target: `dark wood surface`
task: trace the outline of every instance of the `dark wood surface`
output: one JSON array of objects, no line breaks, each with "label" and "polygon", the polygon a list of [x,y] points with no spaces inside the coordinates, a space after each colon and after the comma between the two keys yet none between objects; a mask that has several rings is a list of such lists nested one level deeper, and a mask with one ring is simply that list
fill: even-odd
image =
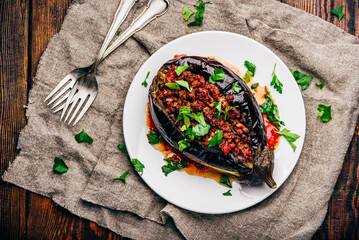
[{"label": "dark wood surface", "polygon": [[[52,35],[59,31],[67,10],[72,0],[1,0],[0,5],[0,97],[1,102],[0,115],[0,154],[1,158],[0,175],[4,172],[19,152],[16,147],[20,131],[26,124],[24,106],[27,102],[31,81],[35,74],[40,57]],[[4,182],[0,179],[0,239],[121,239],[121,237],[107,229],[98,226],[94,223],[71,214],[66,210],[58,206],[49,199]],[[344,161],[343,168],[330,201],[327,215],[322,225],[313,238],[318,239],[359,239],[358,195],[359,151],[359,120],[356,126],[354,135]],[[352,35],[359,36],[359,11],[358,0],[281,0],[285,3],[318,16],[336,25]],[[331,9],[338,7],[343,4],[345,16],[341,21],[329,13]]]}]

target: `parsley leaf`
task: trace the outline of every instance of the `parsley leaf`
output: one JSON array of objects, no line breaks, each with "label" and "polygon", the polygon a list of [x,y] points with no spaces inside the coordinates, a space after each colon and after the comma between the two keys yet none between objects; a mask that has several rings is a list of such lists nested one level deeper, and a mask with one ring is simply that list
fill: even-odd
[{"label": "parsley leaf", "polygon": [[170,173],[176,170],[180,170],[184,168],[188,167],[188,166],[187,162],[183,161],[181,161],[174,159],[163,159],[168,163],[165,165],[161,167],[162,171],[165,175],[166,176]]},{"label": "parsley leaf", "polygon": [[214,68],[214,73],[210,76],[209,81],[210,83],[215,84],[217,80],[218,81],[223,81],[225,79],[225,75],[223,71],[223,69]]},{"label": "parsley leaf", "polygon": [[188,82],[183,80],[180,80],[175,82],[180,86],[184,87],[190,92],[193,90],[192,87],[190,87]]},{"label": "parsley leaf", "polygon": [[318,88],[322,89],[324,86],[325,85],[323,80],[322,79],[320,84],[316,82],[315,84]]},{"label": "parsley leaf", "polygon": [[236,92],[239,93],[240,89],[239,85],[237,83],[233,83],[232,85],[232,89]]},{"label": "parsley leaf", "polygon": [[128,154],[127,149],[125,144],[119,144],[118,147],[118,149],[124,153]]},{"label": "parsley leaf", "polygon": [[247,71],[244,76],[243,79],[246,83],[249,83],[251,79],[251,75],[249,71]]},{"label": "parsley leaf", "polygon": [[331,105],[327,106],[323,105],[324,104],[319,104],[317,109],[319,112],[318,114],[323,122],[327,122],[331,120],[332,119],[331,112]]},{"label": "parsley leaf", "polygon": [[184,6],[182,10],[182,14],[184,15],[183,17],[186,22],[194,13],[192,10],[185,6]]},{"label": "parsley leaf", "polygon": [[55,162],[53,166],[53,170],[58,173],[60,174],[64,173],[68,171],[68,167],[63,160],[64,159],[58,158],[60,157],[55,157],[54,162]]},{"label": "parsley leaf", "polygon": [[167,83],[165,84],[169,89],[174,90],[181,90],[181,89],[178,83]]},{"label": "parsley leaf", "polygon": [[280,125],[285,125],[283,121],[281,121],[279,117],[278,108],[276,104],[275,105],[271,97],[267,94],[265,95],[266,101],[264,104],[260,105],[261,112],[265,114],[266,112],[269,121],[275,125],[278,129],[280,129]]},{"label": "parsley leaf", "polygon": [[256,66],[252,63],[246,60],[244,64],[244,65],[247,69],[247,73],[248,71],[249,73],[252,77],[254,77],[256,68]]},{"label": "parsley leaf", "polygon": [[78,143],[84,142],[92,144],[93,143],[93,139],[86,133],[84,129],[83,128],[82,132],[78,133],[80,134],[75,135],[75,138]]},{"label": "parsley leaf", "polygon": [[223,132],[222,130],[218,130],[217,129],[216,134],[214,137],[213,136],[209,142],[208,147],[213,147],[220,144],[222,140],[223,136]]},{"label": "parsley leaf", "polygon": [[286,129],[284,129],[280,131],[275,131],[276,133],[285,137],[288,141],[293,149],[294,152],[296,149],[296,145],[292,142],[294,142],[300,137],[299,135],[294,133],[290,133],[290,130],[289,130],[285,128]]},{"label": "parsley leaf", "polygon": [[337,16],[340,21],[345,15],[343,12],[342,14],[343,6],[342,4],[340,7],[336,9],[332,9],[331,12],[333,15]]},{"label": "parsley leaf", "polygon": [[251,85],[251,89],[256,90],[256,89],[259,85],[259,83],[254,83],[256,84]]},{"label": "parsley leaf", "polygon": [[208,132],[210,128],[210,125],[207,123],[204,124],[206,125],[198,124],[191,128],[187,128],[186,134],[191,140],[195,140],[193,139],[196,138],[200,139],[201,136],[205,136]]},{"label": "parsley leaf", "polygon": [[188,139],[184,139],[178,142],[180,152],[181,151],[182,151],[186,148],[190,146],[189,140]]},{"label": "parsley leaf", "polygon": [[125,178],[126,180],[126,176],[128,172],[129,171],[125,171],[120,177],[116,177],[112,179],[116,180],[120,180],[124,182],[125,183],[126,183]]},{"label": "parsley leaf", "polygon": [[283,84],[280,82],[275,73],[276,64],[275,63],[274,68],[272,73],[272,77],[273,77],[271,82],[270,85],[281,94],[282,94],[282,90]]},{"label": "parsley leaf", "polygon": [[302,73],[296,70],[297,71],[293,71],[292,69],[289,69],[291,72],[293,76],[297,82],[297,84],[301,85],[301,89],[304,90],[308,88],[313,77]]},{"label": "parsley leaf", "polygon": [[226,191],[228,192],[223,193],[224,196],[232,196],[231,191],[231,190]]},{"label": "parsley leaf", "polygon": [[197,10],[196,14],[195,15],[195,20],[192,22],[188,23],[188,25],[189,27],[194,26],[199,26],[203,25],[203,14],[205,11],[205,4],[211,4],[211,2],[203,2],[203,0],[198,0],[199,5],[194,5],[194,6]]},{"label": "parsley leaf", "polygon": [[204,126],[204,125],[208,124],[205,122],[204,116],[202,112],[198,112],[197,114],[194,113],[190,114],[191,118],[198,122],[199,123]]},{"label": "parsley leaf", "polygon": [[134,167],[135,171],[138,171],[136,172],[141,173],[141,175],[143,174],[143,170],[145,167],[137,158],[133,158],[132,160],[131,158],[131,162]]},{"label": "parsley leaf", "polygon": [[121,34],[121,32],[123,31],[119,30],[118,29],[117,36]]},{"label": "parsley leaf", "polygon": [[189,68],[189,66],[179,66],[177,67],[176,67],[175,71],[178,77],[179,76],[185,71],[185,70]]},{"label": "parsley leaf", "polygon": [[161,141],[161,136],[159,135],[157,135],[156,131],[155,131],[152,129],[150,129],[150,133],[148,134],[147,135],[148,140],[151,145],[157,144],[163,141]]},{"label": "parsley leaf", "polygon": [[222,100],[219,101],[221,102],[215,102],[214,105],[217,110],[216,120],[218,121],[221,113],[223,112],[221,109]]},{"label": "parsley leaf", "polygon": [[221,180],[220,178],[220,183],[224,184],[225,185],[230,188],[232,188],[231,182],[230,181],[227,175],[222,175]]},{"label": "parsley leaf", "polygon": [[240,106],[233,106],[235,107],[231,107],[226,110],[222,113],[224,113],[224,118],[222,119],[227,120],[227,113],[231,110],[235,108],[238,108]]},{"label": "parsley leaf", "polygon": [[148,84],[146,80],[148,79],[150,72],[149,70],[148,72],[145,79],[141,84],[142,85],[145,87],[147,87]]}]

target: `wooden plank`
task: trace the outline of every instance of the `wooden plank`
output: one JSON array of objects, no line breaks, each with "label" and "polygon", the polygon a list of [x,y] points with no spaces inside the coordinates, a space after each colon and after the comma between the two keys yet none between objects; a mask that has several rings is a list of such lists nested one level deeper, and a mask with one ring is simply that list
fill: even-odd
[{"label": "wooden plank", "polygon": [[[6,170],[9,165],[9,161],[13,161],[18,152],[16,145],[20,131],[25,126],[26,122],[24,112],[24,108],[27,98],[28,53],[28,33],[29,1],[12,0],[14,1],[1,1],[0,6],[0,36],[0,98],[1,102],[0,115],[0,131],[1,135],[0,140],[1,174]],[[26,191],[17,187],[7,184],[0,180],[0,230],[2,238],[11,239],[18,239],[24,237],[26,232]]]}]

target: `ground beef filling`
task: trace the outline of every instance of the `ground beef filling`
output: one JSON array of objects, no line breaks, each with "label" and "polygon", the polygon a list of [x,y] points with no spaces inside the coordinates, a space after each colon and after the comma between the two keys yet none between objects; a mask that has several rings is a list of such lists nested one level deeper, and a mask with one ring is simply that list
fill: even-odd
[{"label": "ground beef filling", "polygon": [[[250,138],[248,129],[244,126],[246,122],[245,115],[235,108],[228,111],[226,120],[224,120],[224,114],[221,114],[218,121],[216,120],[218,110],[215,108],[214,103],[222,101],[221,109],[224,111],[234,106],[230,104],[233,102],[233,95],[223,96],[219,88],[215,85],[208,82],[203,76],[194,74],[189,71],[185,71],[178,77],[175,71],[177,66],[173,66],[168,72],[166,79],[166,83],[169,83],[181,80],[187,81],[193,90],[190,93],[187,89],[181,88],[184,90],[171,90],[164,83],[159,86],[158,96],[162,101],[166,108],[165,110],[172,119],[174,121],[176,121],[181,107],[190,107],[194,113],[202,112],[205,118],[205,120],[211,127],[208,133],[199,140],[202,146],[207,146],[210,139],[216,135],[215,133],[218,129],[223,131],[223,139],[218,147],[226,154],[231,153],[237,156],[242,156],[248,160],[253,160],[254,153],[250,145]],[[199,123],[191,119],[191,126],[195,126]],[[184,124],[182,120],[176,123],[180,127]]]}]

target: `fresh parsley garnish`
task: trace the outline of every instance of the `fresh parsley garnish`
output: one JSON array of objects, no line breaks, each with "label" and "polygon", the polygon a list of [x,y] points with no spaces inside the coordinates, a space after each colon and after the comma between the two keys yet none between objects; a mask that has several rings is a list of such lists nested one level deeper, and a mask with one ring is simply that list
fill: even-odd
[{"label": "fresh parsley garnish", "polygon": [[118,147],[119,150],[126,154],[128,154],[127,149],[125,144],[119,144]]},{"label": "fresh parsley garnish", "polygon": [[247,72],[253,77],[254,77],[256,69],[256,66],[252,63],[246,60],[244,64],[244,65],[247,69]]},{"label": "fresh parsley garnish", "polygon": [[275,64],[273,69],[272,76],[272,80],[270,84],[271,86],[281,94],[282,94],[282,90],[283,84],[280,82],[275,73],[276,64]]},{"label": "fresh parsley garnish", "polygon": [[147,87],[148,84],[146,80],[148,79],[150,72],[149,70],[148,72],[145,79],[141,84],[142,85],[145,87]]},{"label": "fresh parsley garnish", "polygon": [[184,6],[182,10],[182,14],[184,15],[183,17],[186,22],[194,13],[193,11],[186,6]]},{"label": "fresh parsley garnish", "polygon": [[184,139],[178,142],[180,152],[181,151],[182,151],[186,148],[190,146],[189,140],[188,139]]},{"label": "fresh parsley garnish", "polygon": [[138,171],[136,172],[141,173],[141,175],[143,174],[143,170],[145,167],[137,158],[133,158],[132,160],[131,158],[131,162],[134,167],[135,171]]},{"label": "fresh parsley garnish", "polygon": [[222,140],[223,136],[223,132],[222,130],[218,130],[217,129],[216,134],[214,137],[213,136],[209,142],[208,147],[213,147],[220,144]]},{"label": "fresh parsley garnish", "polygon": [[247,71],[244,76],[243,79],[246,83],[249,83],[251,79],[251,73],[250,75],[249,71]]},{"label": "fresh parsley garnish", "polygon": [[292,142],[294,142],[300,137],[299,135],[294,133],[290,133],[290,130],[289,130],[285,128],[283,130],[279,131],[275,131],[276,133],[285,137],[288,141],[293,149],[294,152],[296,149],[296,145]]},{"label": "fresh parsley garnish", "polygon": [[210,83],[215,84],[217,80],[218,81],[223,81],[225,79],[225,75],[223,71],[223,69],[214,68],[214,73],[210,76],[209,81]]},{"label": "fresh parsley garnish", "polygon": [[317,109],[319,112],[318,114],[323,122],[327,122],[331,120],[332,119],[331,112],[331,105],[327,106],[323,105],[324,104],[319,104]]},{"label": "fresh parsley garnish", "polygon": [[122,31],[120,30],[117,31],[117,36],[121,34]]},{"label": "fresh parsley garnish", "polygon": [[174,90],[181,90],[181,89],[178,83],[167,83],[165,84],[169,89]]},{"label": "fresh parsley garnish", "polygon": [[78,143],[80,143],[84,142],[92,144],[93,143],[93,139],[86,133],[84,129],[83,128],[82,132],[78,133],[80,134],[75,135],[75,138]]},{"label": "fresh parsley garnish", "polygon": [[251,89],[256,90],[256,89],[259,85],[259,83],[254,83],[256,84],[251,85]]},{"label": "fresh parsley garnish", "polygon": [[240,89],[239,85],[237,83],[233,83],[232,85],[232,89],[236,92],[239,93]]},{"label": "fresh parsley garnish", "polygon": [[226,110],[222,113],[224,113],[224,118],[222,119],[227,120],[227,113],[231,110],[238,107],[239,106],[233,106],[235,107],[231,107]]},{"label": "fresh parsley garnish", "polygon": [[217,110],[216,119],[218,122],[220,115],[223,111],[221,110],[222,100],[219,101],[221,102],[215,102],[214,105]]},{"label": "fresh parsley garnish", "polygon": [[176,67],[175,71],[178,77],[179,76],[185,71],[185,70],[189,68],[189,66],[179,66],[177,67]]},{"label": "fresh parsley garnish", "polygon": [[195,20],[192,22],[188,23],[188,26],[199,26],[203,25],[203,14],[205,11],[205,4],[211,4],[211,2],[203,2],[203,0],[198,0],[199,5],[194,5],[194,6],[197,10],[196,14],[195,15]]},{"label": "fresh parsley garnish", "polygon": [[222,175],[221,180],[220,178],[220,183],[224,184],[225,185],[230,188],[232,188],[231,182],[230,181],[228,177],[226,176],[228,175]]},{"label": "fresh parsley garnish", "polygon": [[183,119],[184,125],[185,123],[186,127],[189,127],[190,125],[190,120],[189,118],[192,112],[191,108],[189,107],[181,107],[175,123],[176,123]]},{"label": "fresh parsley garnish", "polygon": [[192,87],[190,87],[188,82],[183,80],[180,80],[175,82],[180,86],[184,87],[190,92],[193,90]]},{"label": "fresh parsley garnish", "polygon": [[203,124],[205,125],[199,124],[195,125],[197,126],[187,128],[186,133],[187,136],[192,140],[194,140],[194,138],[200,139],[200,137],[205,136],[208,132],[210,128],[210,125],[207,123]]},{"label": "fresh parsley garnish", "polygon": [[68,167],[63,160],[64,159],[58,158],[60,157],[55,157],[54,161],[53,170],[58,173],[60,174],[64,173],[68,171]]},{"label": "fresh parsley garnish", "polygon": [[332,9],[331,12],[333,15],[337,16],[340,21],[345,15],[343,12],[342,14],[343,6],[342,4],[340,7],[336,9]]},{"label": "fresh parsley garnish", "polygon": [[147,135],[148,140],[151,145],[157,144],[163,141],[161,141],[161,136],[156,133],[157,132],[152,129],[150,129],[150,133],[148,134]]},{"label": "fresh parsley garnish", "polygon": [[125,171],[120,177],[116,177],[112,179],[116,180],[120,180],[124,182],[125,183],[126,183],[125,178],[126,180],[126,176],[128,172],[129,171]]},{"label": "fresh parsley garnish", "polygon": [[189,166],[188,165],[187,162],[183,161],[181,161],[174,159],[163,159],[168,163],[165,165],[161,167],[162,171],[165,175],[166,176],[170,173],[176,170],[180,170],[185,168]]},{"label": "fresh parsley garnish", "polygon": [[231,191],[231,190],[226,191],[228,192],[223,193],[224,196],[232,196]]},{"label": "fresh parsley garnish", "polygon": [[322,79],[320,84],[316,82],[315,84],[318,88],[322,89],[323,88],[325,84],[323,80]]},{"label": "fresh parsley garnish", "polygon": [[304,90],[308,88],[310,84],[311,80],[312,82],[313,77],[302,73],[296,70],[294,71],[291,69],[289,69],[295,79],[297,83],[297,84],[301,85],[301,89]]},{"label": "fresh parsley garnish", "polygon": [[264,104],[260,105],[261,112],[268,115],[267,116],[268,120],[272,123],[279,129],[280,129],[280,125],[285,125],[283,121],[281,121],[279,117],[278,108],[276,104],[275,105],[272,99],[268,94],[265,95],[266,101]]}]

